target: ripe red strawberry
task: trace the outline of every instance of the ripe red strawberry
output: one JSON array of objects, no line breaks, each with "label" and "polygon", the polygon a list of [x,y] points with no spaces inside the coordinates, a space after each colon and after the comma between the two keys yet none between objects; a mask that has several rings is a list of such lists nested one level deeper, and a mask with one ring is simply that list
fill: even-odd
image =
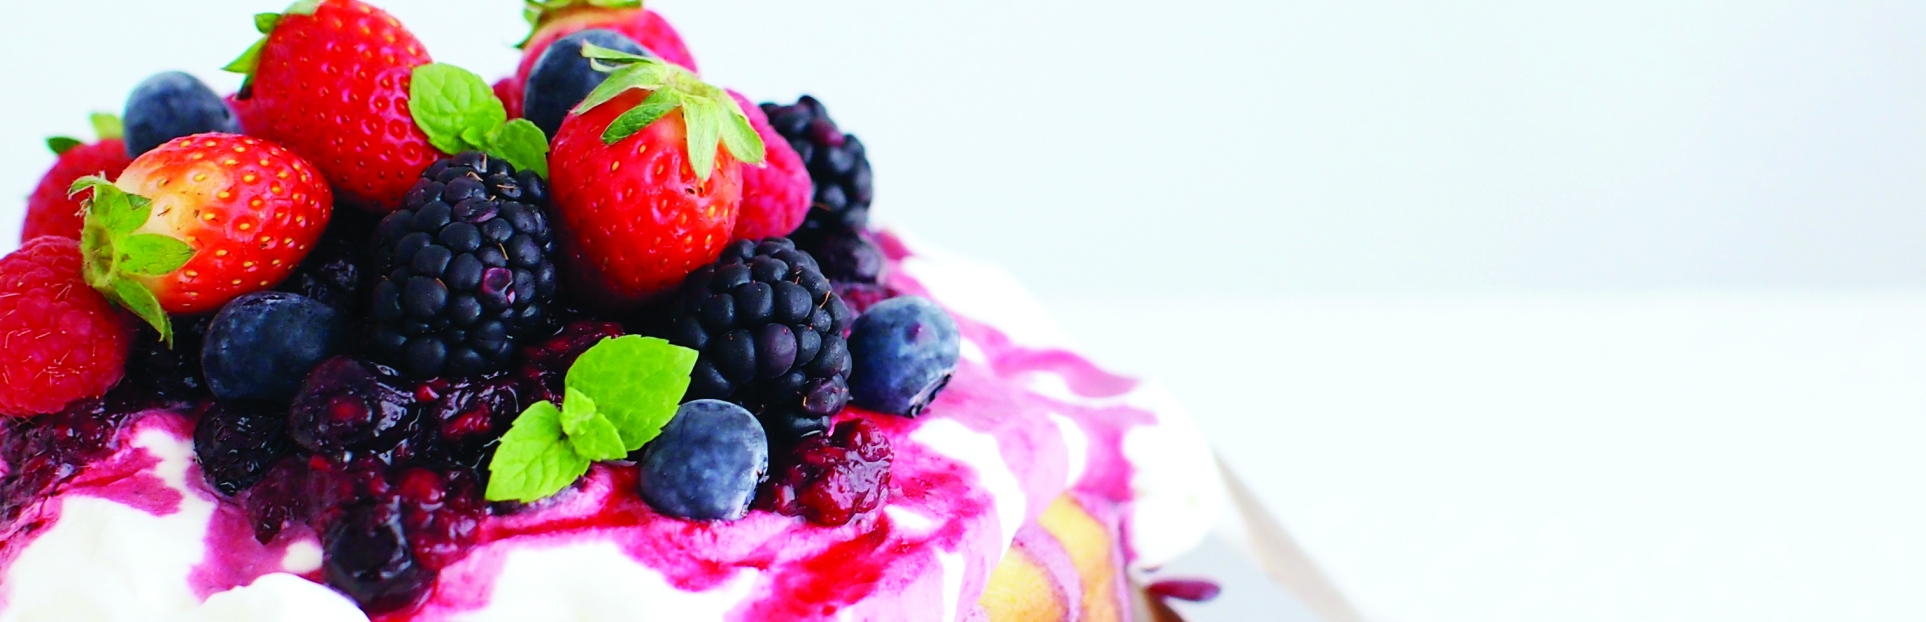
[{"label": "ripe red strawberry", "polygon": [[772,127],[762,109],[734,91],[729,91],[767,147],[764,165],[742,164],[743,189],[740,213],[734,231],[734,238],[757,240],[768,237],[789,235],[801,225],[811,206],[813,187],[806,165],[784,137]]},{"label": "ripe red strawberry", "polygon": [[533,30],[523,46],[524,54],[515,74],[498,85],[496,91],[504,101],[511,118],[521,118],[524,87],[527,78],[542,53],[557,40],[579,31],[596,28],[613,30],[627,36],[662,59],[696,73],[698,69],[694,59],[677,31],[656,12],[642,8],[643,0],[530,0],[526,13]]},{"label": "ripe red strawberry", "polygon": [[333,194],[317,169],[290,151],[258,138],[226,134],[199,134],[169,142],[137,158],[112,185],[98,177],[80,179],[74,190],[92,189],[82,238],[87,282],[169,335],[164,313],[185,315],[214,311],[236,296],[272,287],[292,272],[319,238],[331,217]]},{"label": "ripe red strawberry", "polygon": [[49,236],[28,241],[23,247],[0,260],[0,342],[6,345],[0,348],[0,415],[26,416],[57,411],[73,400],[101,395],[122,379],[129,341],[126,321],[103,296],[88,287],[82,278],[82,259],[78,242],[65,237]]},{"label": "ripe red strawberry", "polygon": [[94,126],[101,139],[93,144],[84,144],[75,139],[62,137],[50,138],[47,145],[59,156],[54,166],[44,175],[28,200],[27,213],[20,238],[23,243],[43,235],[54,235],[74,239],[80,238],[82,222],[80,197],[69,197],[68,190],[76,180],[89,175],[118,176],[131,160],[121,139],[120,121],[111,115],[97,114],[94,118]]},{"label": "ripe red strawberry", "polygon": [[584,52],[611,67],[611,77],[585,99],[563,123],[551,148],[551,192],[558,224],[558,248],[565,274],[582,300],[613,310],[634,309],[672,290],[692,271],[713,261],[731,239],[742,197],[740,162],[761,163],[765,147],[738,104],[720,89],[706,84],[686,70],[655,59],[626,54],[589,45]]},{"label": "ripe red strawberry", "polygon": [[266,36],[227,69],[249,75],[238,97],[237,113],[247,133],[281,144],[314,164],[349,204],[380,213],[394,210],[423,170],[441,156],[411,117],[408,101],[413,68],[432,62],[424,46],[391,15],[357,0],[301,0],[283,14],[258,14],[255,25]]}]

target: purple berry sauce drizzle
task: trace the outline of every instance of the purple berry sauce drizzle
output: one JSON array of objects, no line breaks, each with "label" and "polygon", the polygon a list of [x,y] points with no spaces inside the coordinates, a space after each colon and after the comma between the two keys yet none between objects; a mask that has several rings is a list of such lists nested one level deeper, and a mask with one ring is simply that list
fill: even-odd
[{"label": "purple berry sauce drizzle", "polygon": [[[959,330],[984,356],[962,360],[954,380],[921,417],[912,419],[848,408],[834,419],[848,438],[825,442],[858,458],[840,467],[839,476],[887,483],[873,510],[860,493],[809,511],[848,511],[850,520],[835,527],[763,510],[735,522],[692,522],[660,515],[638,497],[635,468],[627,463],[599,463],[571,489],[531,505],[480,502],[479,455],[527,403],[557,397],[566,363],[601,338],[620,332],[614,324],[577,323],[554,340],[529,346],[522,369],[462,383],[432,381],[409,388],[421,408],[410,433],[340,463],[295,452],[272,465],[259,484],[231,498],[208,486],[197,463],[187,465],[188,493],[214,505],[204,558],[189,579],[201,597],[245,584],[278,569],[291,544],[345,539],[310,524],[398,525],[422,580],[420,597],[373,620],[433,619],[484,605],[510,551],[525,543],[609,542],[680,589],[695,591],[718,587],[746,570],[763,574],[758,591],[729,618],[750,621],[907,617],[913,599],[865,599],[876,593],[942,593],[939,553],[1003,550],[1006,525],[1029,525],[1058,496],[1071,470],[1063,432],[1046,412],[1072,421],[1088,439],[1087,468],[1067,488],[1101,519],[1114,525],[1131,500],[1132,467],[1121,451],[1126,431],[1155,422],[1155,415],[1115,400],[1137,386],[1134,380],[1106,373],[1070,352],[1022,347],[993,327],[958,315]],[[152,432],[190,440],[194,430],[190,405],[109,400],[75,406],[83,412],[0,423],[0,536],[0,571],[76,497],[105,498],[163,517],[181,511],[181,496],[152,474],[159,461],[135,441]],[[1021,516],[1003,516],[975,469],[911,440],[931,425],[957,426],[993,440],[1024,495]],[[885,295],[930,293],[897,267],[910,253],[893,235],[875,235],[891,263]],[[963,593],[981,592],[997,559],[965,555]],[[1029,389],[1034,373],[1058,375],[1077,399],[1058,399]],[[886,473],[876,472],[880,447],[888,447]],[[327,581],[321,569],[306,578]]]}]

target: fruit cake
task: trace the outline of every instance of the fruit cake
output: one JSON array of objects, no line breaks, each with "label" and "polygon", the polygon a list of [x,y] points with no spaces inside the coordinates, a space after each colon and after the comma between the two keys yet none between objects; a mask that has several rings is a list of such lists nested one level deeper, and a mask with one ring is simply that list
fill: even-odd
[{"label": "fruit cake", "polygon": [[814,99],[760,105],[697,77],[693,56],[666,20],[632,0],[549,0],[527,4],[532,29],[516,74],[495,83],[440,62],[391,15],[357,0],[307,0],[252,20],[262,38],[226,68],[246,76],[238,92],[223,97],[186,73],[161,73],[133,88],[121,117],[95,116],[97,140],[50,139],[58,160],[29,201],[21,247],[0,265],[0,622],[105,620],[773,620],[1134,620],[1132,573],[1186,552],[1213,526],[1223,501],[1211,453],[1194,425],[1161,387],[1108,373],[1070,352],[1035,303],[998,271],[869,225],[872,179],[865,148]]}]

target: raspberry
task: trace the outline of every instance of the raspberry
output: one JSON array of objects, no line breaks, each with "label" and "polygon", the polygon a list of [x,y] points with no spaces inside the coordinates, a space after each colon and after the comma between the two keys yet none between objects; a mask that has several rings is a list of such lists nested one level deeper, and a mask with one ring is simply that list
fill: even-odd
[{"label": "raspberry", "polygon": [[258,402],[232,403],[209,402],[202,408],[194,433],[194,448],[206,481],[223,494],[234,495],[253,486],[263,478],[274,464],[292,450],[292,444],[286,436],[286,414],[279,409]]},{"label": "raspberry", "polygon": [[851,363],[843,336],[851,320],[848,308],[809,256],[796,250],[786,238],[771,238],[758,243],[742,239],[728,245],[717,262],[692,273],[684,283],[664,332],[671,343],[700,351],[685,400],[718,399],[740,403],[761,419],[773,441],[791,441],[826,430],[828,418],[841,410],[848,400],[847,379]]},{"label": "raspberry", "polygon": [[518,172],[502,160],[472,151],[434,163],[404,198],[403,208],[384,219],[376,232],[376,281],[373,288],[374,346],[381,356],[417,378],[475,375],[508,368],[517,339],[545,327],[556,287],[552,237],[544,210],[547,186],[532,172]]},{"label": "raspberry", "polygon": [[78,146],[60,153],[56,164],[45,174],[28,199],[27,215],[20,234],[23,243],[45,235],[79,239],[83,223],[81,200],[90,196],[91,190],[75,197],[69,195],[71,185],[81,177],[97,174],[116,179],[132,160],[122,139],[108,139],[91,144]]},{"label": "raspberry", "polygon": [[402,524],[412,555],[421,566],[432,571],[437,571],[458,560],[471,548],[480,531],[481,514],[485,504],[477,478],[469,472],[460,470],[445,474],[423,468],[413,468],[402,474],[397,491],[402,512]]},{"label": "raspberry", "polygon": [[843,133],[829,116],[825,107],[813,97],[803,96],[796,104],[785,106],[767,103],[761,105],[772,127],[783,136],[806,165],[814,185],[812,207],[802,225],[791,236],[806,250],[812,248],[817,233],[830,230],[863,230],[867,225],[869,208],[873,198],[872,175],[864,146],[855,136]]},{"label": "raspberry", "polygon": [[798,228],[809,211],[812,188],[810,174],[803,161],[784,137],[773,128],[762,110],[734,91],[730,91],[765,144],[765,163],[761,166],[741,164],[743,183],[742,202],[734,233],[736,239],[759,240],[767,237],[786,236]]},{"label": "raspberry", "polygon": [[77,240],[49,236],[35,239],[0,261],[0,340],[7,345],[0,349],[0,415],[25,416],[54,412],[76,399],[102,395],[122,378],[128,353],[128,326],[109,301],[83,281],[80,249]]},{"label": "raspberry", "polygon": [[837,424],[833,434],[808,438],[797,445],[774,471],[757,500],[758,507],[791,516],[801,516],[820,524],[834,527],[846,524],[856,516],[879,508],[886,499],[893,454],[889,441],[872,423],[860,418]]}]

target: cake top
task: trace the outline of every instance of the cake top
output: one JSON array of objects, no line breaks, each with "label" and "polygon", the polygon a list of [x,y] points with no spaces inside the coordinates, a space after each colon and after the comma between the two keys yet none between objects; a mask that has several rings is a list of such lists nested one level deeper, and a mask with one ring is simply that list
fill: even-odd
[{"label": "cake top", "polygon": [[[612,546],[677,590],[704,596],[758,584],[755,611],[861,602],[867,595],[797,591],[796,578],[872,572],[866,583],[954,594],[981,578],[1020,525],[1066,489],[1124,508],[1144,494],[1125,437],[1188,423],[1121,400],[1137,387],[1068,356],[1020,347],[991,326],[957,314],[915,276],[908,246],[867,226],[873,186],[865,149],[813,98],[762,106],[705,81],[674,28],[633,0],[528,2],[531,31],[518,72],[495,83],[433,58],[396,18],[359,0],[300,0],[283,12],[253,16],[261,39],[225,67],[246,76],[238,93],[222,97],[186,73],[159,73],[133,89],[122,118],[98,117],[98,140],[50,139],[59,159],[32,200],[21,249],[0,260],[0,416],[0,566],[27,564],[72,541],[49,535],[99,497],[164,518],[202,511],[208,517],[155,538],[189,543],[206,558],[181,580],[200,600],[280,571],[327,585],[379,620],[461,611],[547,589],[511,579],[528,549]],[[859,569],[822,566],[888,541],[900,553]]]}]

